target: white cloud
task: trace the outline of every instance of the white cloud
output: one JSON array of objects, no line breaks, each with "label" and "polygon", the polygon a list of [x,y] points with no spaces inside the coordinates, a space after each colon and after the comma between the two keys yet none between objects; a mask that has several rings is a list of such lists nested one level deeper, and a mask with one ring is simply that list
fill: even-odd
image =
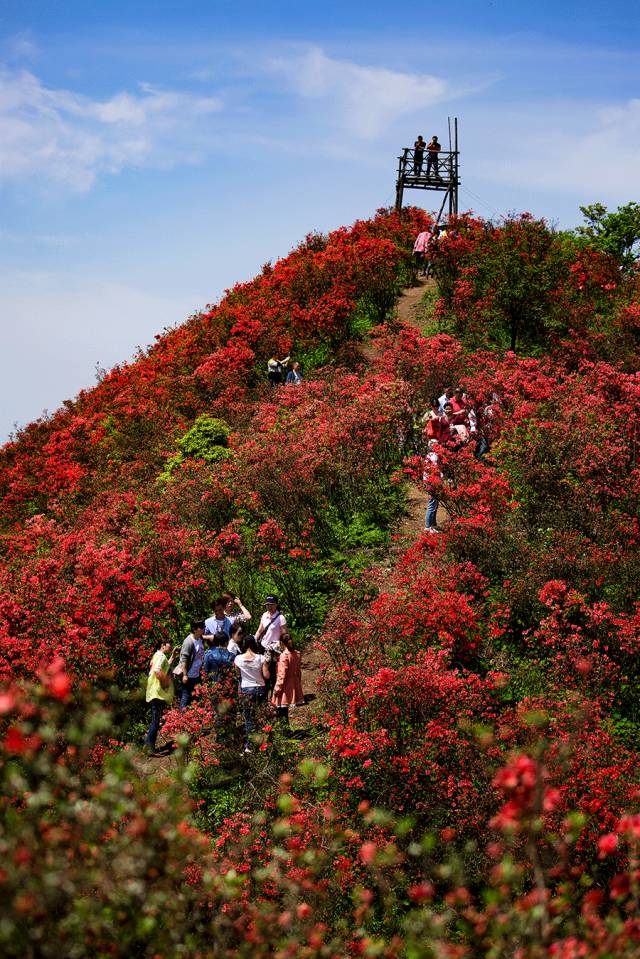
[{"label": "white cloud", "polygon": [[618,202],[636,196],[638,186],[638,156],[640,152],[640,99],[635,98],[619,104],[607,106],[595,105],[585,102],[550,102],[531,105],[510,118],[496,117],[490,125],[492,145],[490,154],[485,149],[481,160],[474,164],[476,172],[484,178],[513,184],[531,189],[577,195],[590,199],[602,198],[606,202]]},{"label": "white cloud", "polygon": [[452,93],[445,79],[427,74],[408,73],[375,66],[362,66],[349,61],[329,58],[320,48],[314,47],[303,54],[289,58],[278,58],[270,61],[270,69],[286,76],[293,90],[302,98],[324,100],[340,113],[343,126],[356,138],[371,140],[379,136],[400,116],[418,112],[441,101]]},{"label": "white cloud", "polygon": [[126,168],[158,167],[165,168],[196,159],[206,139],[205,125],[210,115],[223,109],[219,98],[162,90],[143,83],[137,93],[121,92],[105,100],[97,100],[68,90],[47,88],[30,72],[1,70],[0,75],[0,177],[13,180],[34,177],[55,181],[73,190],[83,192],[89,190],[100,173],[117,173]]},{"label": "white cloud", "polygon": [[6,37],[5,37],[0,46],[3,58],[10,62],[19,62],[30,61],[35,60],[39,52],[38,48],[32,37],[31,32],[24,32]]}]

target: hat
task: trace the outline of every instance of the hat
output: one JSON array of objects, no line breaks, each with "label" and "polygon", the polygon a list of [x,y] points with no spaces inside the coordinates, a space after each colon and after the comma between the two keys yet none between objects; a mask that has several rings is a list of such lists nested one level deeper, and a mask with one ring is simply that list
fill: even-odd
[{"label": "hat", "polygon": [[278,602],[276,597],[272,595],[268,595],[265,599],[265,604],[272,603],[277,605]]}]

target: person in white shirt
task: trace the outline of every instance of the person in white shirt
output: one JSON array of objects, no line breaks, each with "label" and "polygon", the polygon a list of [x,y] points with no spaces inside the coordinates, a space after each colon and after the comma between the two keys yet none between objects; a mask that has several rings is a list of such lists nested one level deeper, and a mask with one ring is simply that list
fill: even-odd
[{"label": "person in white shirt", "polygon": [[244,632],[244,628],[242,622],[236,622],[231,628],[229,639],[227,645],[227,650],[235,655],[239,655],[241,652],[241,643]]},{"label": "person in white shirt", "polygon": [[254,636],[244,636],[241,641],[241,653],[235,657],[234,665],[240,677],[239,696],[245,727],[245,742],[244,749],[245,753],[251,752],[251,735],[255,728],[256,710],[266,702],[271,654],[268,652],[263,655],[258,652],[258,645]]},{"label": "person in white shirt", "polygon": [[279,643],[281,635],[288,635],[288,630],[286,618],[279,608],[277,598],[271,594],[265,598],[265,612],[262,616],[255,638],[265,650],[272,652],[273,656],[270,662],[269,690],[272,690],[275,684],[277,669],[277,656],[280,651]]},{"label": "person in white shirt", "polygon": [[444,392],[438,399],[440,415],[443,415],[445,411],[445,404],[449,402],[454,395],[454,391],[453,388],[449,387]]},{"label": "person in white shirt", "polygon": [[277,647],[282,633],[288,633],[287,621],[283,613],[280,611],[277,598],[271,595],[266,597],[265,602],[265,611],[262,615],[255,639],[266,649]]}]

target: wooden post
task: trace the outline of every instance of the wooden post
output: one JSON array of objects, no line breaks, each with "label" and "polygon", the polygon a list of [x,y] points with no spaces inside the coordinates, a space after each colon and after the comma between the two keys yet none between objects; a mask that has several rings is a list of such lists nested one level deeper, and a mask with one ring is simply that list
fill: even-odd
[{"label": "wooden post", "polygon": [[456,116],[454,119],[454,160],[453,181],[451,201],[451,207],[450,211],[452,215],[458,216],[458,199],[459,177],[459,158],[458,135],[458,120]]},{"label": "wooden post", "polygon": [[404,186],[405,163],[404,150],[403,153],[398,159],[398,170],[396,186],[396,201],[395,208],[397,212],[402,211]]}]

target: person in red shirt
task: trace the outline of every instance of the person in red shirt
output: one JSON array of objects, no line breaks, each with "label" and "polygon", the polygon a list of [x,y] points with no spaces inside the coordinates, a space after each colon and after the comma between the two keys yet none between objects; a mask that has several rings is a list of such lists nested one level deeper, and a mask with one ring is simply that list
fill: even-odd
[{"label": "person in red shirt", "polygon": [[457,387],[454,392],[454,394],[450,401],[454,414],[458,414],[466,411],[466,407],[463,388]]},{"label": "person in red shirt", "polygon": [[435,398],[431,400],[431,408],[427,414],[426,419],[425,431],[424,431],[427,441],[434,440],[442,444],[450,435],[449,424],[443,415],[441,416],[439,410],[439,400]]}]

